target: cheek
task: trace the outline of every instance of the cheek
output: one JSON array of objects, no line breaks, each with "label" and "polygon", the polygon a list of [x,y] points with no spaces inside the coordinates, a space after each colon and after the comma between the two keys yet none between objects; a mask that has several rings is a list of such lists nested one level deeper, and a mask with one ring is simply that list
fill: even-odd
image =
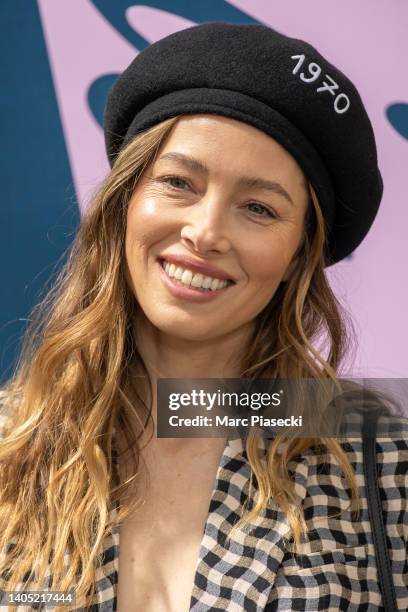
[{"label": "cheek", "polygon": [[127,217],[126,242],[126,251],[127,255],[133,252],[142,250],[148,248],[158,240],[164,223],[169,224],[165,214],[159,213],[157,201],[153,198],[142,198],[144,199],[132,200],[129,206]]},{"label": "cheek", "polygon": [[244,266],[250,279],[264,286],[266,291],[270,285],[280,281],[283,276],[293,257],[300,242],[302,229],[301,227],[290,231],[279,231],[273,232],[256,243],[252,245],[247,244],[245,252],[245,262]]},{"label": "cheek", "polygon": [[132,234],[143,231],[143,228],[152,224],[159,218],[157,201],[154,198],[138,197],[133,196],[128,208],[127,217],[127,226]]}]

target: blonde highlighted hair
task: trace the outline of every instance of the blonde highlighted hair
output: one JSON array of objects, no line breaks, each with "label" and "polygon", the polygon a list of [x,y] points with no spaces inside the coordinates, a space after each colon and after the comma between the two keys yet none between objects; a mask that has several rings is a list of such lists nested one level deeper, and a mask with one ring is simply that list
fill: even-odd
[{"label": "blonde highlighted hair", "polygon": [[[91,606],[97,566],[101,564],[102,543],[113,527],[108,509],[119,503],[118,523],[130,514],[135,506],[124,500],[135,478],[140,458],[140,442],[134,431],[146,428],[151,408],[138,387],[136,372],[143,371],[151,392],[151,383],[134,339],[135,312],[138,306],[127,279],[124,246],[127,206],[138,180],[177,120],[175,116],[139,134],[120,152],[111,172],[87,209],[66,263],[51,289],[34,309],[14,375],[2,388],[3,409],[9,413],[0,444],[0,589],[13,590],[22,581],[32,590],[43,589],[48,565],[52,576],[47,588],[63,591],[75,589],[78,605]],[[349,343],[345,317],[326,279],[324,268],[325,223],[315,193],[310,185],[310,204],[297,266],[288,282],[281,284],[268,306],[259,314],[248,351],[243,351],[242,377],[335,378]],[[307,528],[288,471],[288,462],[313,443],[314,439],[275,439],[268,450],[265,462],[258,457],[258,437],[250,435],[246,442],[246,450],[259,493],[256,505],[239,520],[245,523],[262,510],[272,496],[289,518],[296,543]],[[122,483],[112,457],[115,430],[124,437],[132,454],[133,474]],[[353,470],[337,440],[329,438],[326,443],[341,465],[356,498],[357,492]],[[315,341],[323,332],[329,351],[325,357],[316,349]],[[64,556],[67,551],[70,555],[68,568]]]}]

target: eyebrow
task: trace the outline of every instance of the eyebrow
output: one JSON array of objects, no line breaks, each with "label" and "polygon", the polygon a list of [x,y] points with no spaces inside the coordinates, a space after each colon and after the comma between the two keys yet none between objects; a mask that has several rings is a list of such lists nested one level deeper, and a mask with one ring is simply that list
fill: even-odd
[{"label": "eyebrow", "polygon": [[[239,187],[246,188],[253,188],[268,191],[283,197],[294,207],[294,203],[288,192],[284,189],[280,183],[256,177],[244,176],[240,176],[237,182]],[[199,172],[208,176],[209,170],[205,164],[199,160],[191,156],[185,154],[174,152],[170,152],[161,156],[157,161],[174,161],[184,165],[193,171]]]}]

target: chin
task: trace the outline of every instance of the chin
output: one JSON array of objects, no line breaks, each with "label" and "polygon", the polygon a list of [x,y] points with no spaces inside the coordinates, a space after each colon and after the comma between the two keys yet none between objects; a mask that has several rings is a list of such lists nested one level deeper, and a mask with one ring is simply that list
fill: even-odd
[{"label": "chin", "polygon": [[217,332],[212,325],[203,327],[195,326],[195,330],[191,328],[195,324],[182,322],[180,323],[173,322],[172,324],[162,322],[162,324],[152,324],[164,334],[181,340],[193,342],[202,342],[217,338],[222,335],[221,332]]}]

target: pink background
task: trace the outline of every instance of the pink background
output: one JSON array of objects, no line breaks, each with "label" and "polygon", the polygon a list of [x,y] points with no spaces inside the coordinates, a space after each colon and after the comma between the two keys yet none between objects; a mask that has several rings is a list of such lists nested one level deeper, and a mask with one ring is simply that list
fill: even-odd
[{"label": "pink background", "polygon": [[[408,224],[406,184],[408,141],[394,129],[387,119],[384,109],[392,103],[408,101],[408,81],[406,67],[408,52],[408,3],[403,0],[343,0],[337,3],[320,0],[299,1],[233,0],[231,4],[263,23],[271,25],[286,34],[307,40],[355,82],[365,103],[376,134],[380,166],[385,184],[384,197],[379,213],[367,238],[350,259],[341,262],[328,270],[330,282],[338,297],[352,315],[358,334],[357,351],[348,373],[361,377],[407,377],[406,348],[408,344],[408,327],[406,323],[408,288],[406,269],[408,264],[406,231]],[[121,72],[139,51],[114,29],[89,0],[38,0],[57,98],[73,176],[82,211],[108,170],[101,129],[89,110],[87,96],[90,85],[96,78],[108,73]],[[178,30],[195,24],[169,12],[142,6],[133,6],[127,10],[126,17],[130,25],[150,43]]]}]

